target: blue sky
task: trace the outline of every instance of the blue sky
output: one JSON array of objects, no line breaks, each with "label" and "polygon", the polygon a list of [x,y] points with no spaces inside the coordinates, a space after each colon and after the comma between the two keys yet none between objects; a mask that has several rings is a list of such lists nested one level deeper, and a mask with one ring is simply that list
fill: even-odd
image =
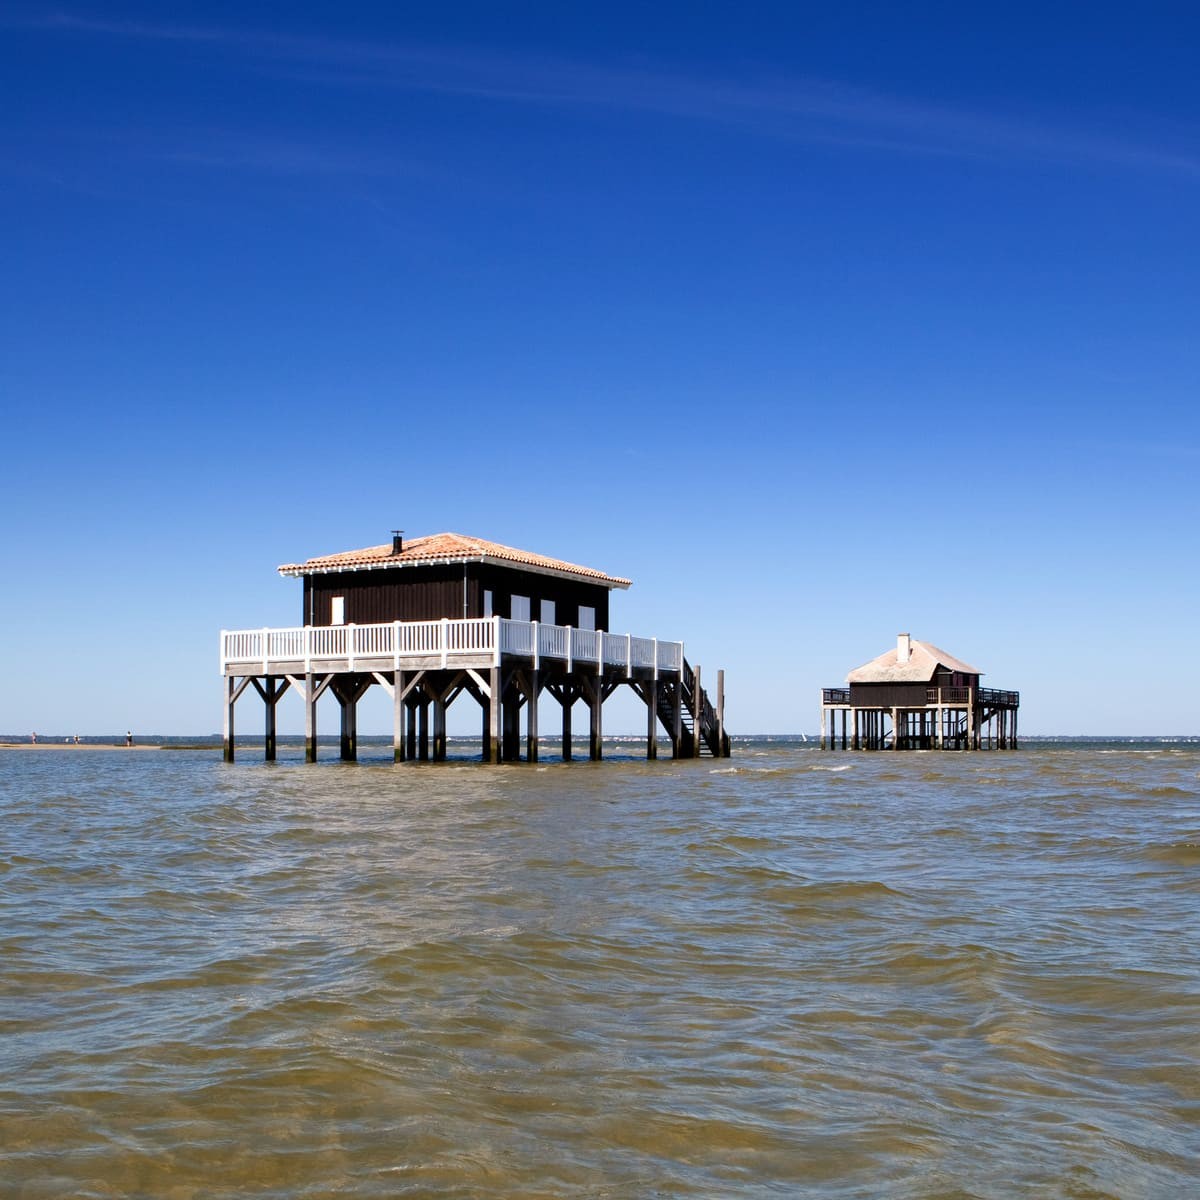
[{"label": "blue sky", "polygon": [[691,660],[727,670],[730,726],[741,732],[814,730],[817,692],[909,631],[983,667],[989,684],[1021,688],[1027,733],[1197,733],[1199,708],[1188,673],[1197,595],[1200,149],[1200,17],[1183,6],[745,5],[44,5],[15,2],[0,15],[0,391],[5,417],[2,730],[210,732],[220,726],[217,630],[299,621],[299,585],[274,575],[278,562],[385,541],[389,530],[469,532],[633,577],[614,605],[613,628],[686,641]]}]

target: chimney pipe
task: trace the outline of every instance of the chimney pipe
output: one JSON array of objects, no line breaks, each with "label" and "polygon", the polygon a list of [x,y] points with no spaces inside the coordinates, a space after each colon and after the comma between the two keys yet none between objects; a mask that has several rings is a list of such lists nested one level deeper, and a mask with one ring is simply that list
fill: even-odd
[{"label": "chimney pipe", "polygon": [[911,655],[911,637],[909,633],[900,633],[898,636],[897,647],[897,664],[903,666],[909,662]]},{"label": "chimney pipe", "polygon": [[392,554],[397,555],[401,554],[403,547],[403,530],[392,530]]}]

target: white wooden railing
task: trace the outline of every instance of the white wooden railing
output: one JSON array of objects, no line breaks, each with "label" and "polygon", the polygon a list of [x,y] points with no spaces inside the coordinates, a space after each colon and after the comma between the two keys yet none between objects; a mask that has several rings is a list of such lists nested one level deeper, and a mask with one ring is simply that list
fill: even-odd
[{"label": "white wooden railing", "polygon": [[647,670],[678,674],[683,664],[683,643],[493,617],[488,618],[223,631],[220,636],[220,661],[222,675],[240,666],[269,675],[273,664],[302,664],[306,670],[331,660],[346,661],[352,671],[358,660],[374,660],[373,670],[381,659],[390,659],[398,670],[408,660],[438,658],[442,666],[487,656],[497,666],[503,654],[531,659],[536,666],[543,659],[568,664],[583,663],[626,671]]}]

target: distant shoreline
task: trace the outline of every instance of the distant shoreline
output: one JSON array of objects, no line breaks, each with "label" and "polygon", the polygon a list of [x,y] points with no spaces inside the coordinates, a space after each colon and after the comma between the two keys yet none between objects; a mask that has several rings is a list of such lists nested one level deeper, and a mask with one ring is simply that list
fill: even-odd
[{"label": "distant shoreline", "polygon": [[161,744],[136,744],[129,746],[119,743],[107,744],[40,741],[38,743],[22,742],[0,742],[0,750],[52,751],[115,751],[128,752],[133,751],[192,750],[221,750],[223,746],[219,743]]}]

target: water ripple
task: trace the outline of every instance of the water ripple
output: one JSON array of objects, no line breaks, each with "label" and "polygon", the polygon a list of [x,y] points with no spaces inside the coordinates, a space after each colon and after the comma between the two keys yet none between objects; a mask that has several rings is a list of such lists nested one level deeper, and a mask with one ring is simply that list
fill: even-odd
[{"label": "water ripple", "polygon": [[0,1128],[6,1196],[670,1197],[1176,1197],[1195,1191],[1200,1115],[1200,980],[1195,911],[1200,875],[1200,748],[1184,745],[1047,746],[1012,755],[823,755],[809,744],[750,744],[730,764],[622,762],[564,767],[223,766],[207,753],[6,755],[0,780]]}]

